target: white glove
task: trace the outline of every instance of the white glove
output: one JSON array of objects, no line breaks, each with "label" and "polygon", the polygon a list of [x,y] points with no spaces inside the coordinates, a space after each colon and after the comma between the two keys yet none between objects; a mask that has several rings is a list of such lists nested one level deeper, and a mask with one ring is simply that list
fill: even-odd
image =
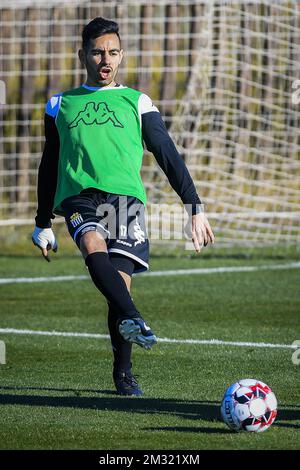
[{"label": "white glove", "polygon": [[51,228],[43,228],[35,227],[35,228],[32,234],[32,240],[34,245],[38,246],[41,250],[44,257],[47,261],[51,261],[48,257],[48,250],[53,249],[54,252],[56,252],[58,247],[56,241],[55,236]]}]

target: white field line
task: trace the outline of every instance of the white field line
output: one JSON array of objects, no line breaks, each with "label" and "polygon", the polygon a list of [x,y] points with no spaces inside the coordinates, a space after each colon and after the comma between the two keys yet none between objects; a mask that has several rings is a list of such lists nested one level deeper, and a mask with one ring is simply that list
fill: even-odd
[{"label": "white field line", "polygon": [[77,280],[85,280],[89,279],[89,276],[85,275],[69,275],[68,276],[64,276],[42,277],[30,277],[8,278],[0,278],[0,285],[3,284],[28,283],[34,283],[55,282],[61,282]]},{"label": "white field line", "polygon": [[[292,263],[278,264],[273,264],[257,266],[241,266],[223,267],[207,268],[189,269],[167,270],[155,271],[138,274],[138,276],[154,277],[169,276],[191,275],[196,274],[228,273],[239,272],[254,272],[264,270],[275,270],[300,269],[300,262],[290,262]],[[8,278],[0,278],[0,284],[31,283],[56,282],[60,282],[78,280],[86,280],[91,278],[86,275],[69,275],[67,276],[39,277],[30,277]]]},{"label": "white field line", "polygon": [[[181,344],[210,345],[216,345],[263,348],[284,349],[295,349],[299,348],[299,345],[293,344],[278,344],[259,342],[258,343],[252,342],[248,342],[226,341],[215,339],[202,340],[196,339],[180,339],[158,338],[158,342],[162,343]],[[44,331],[24,329],[2,328],[4,329],[0,329],[0,334],[29,335],[35,335],[55,337],[73,337],[80,338],[103,339],[108,339],[111,337],[106,334],[100,334],[72,332],[48,331]]]}]

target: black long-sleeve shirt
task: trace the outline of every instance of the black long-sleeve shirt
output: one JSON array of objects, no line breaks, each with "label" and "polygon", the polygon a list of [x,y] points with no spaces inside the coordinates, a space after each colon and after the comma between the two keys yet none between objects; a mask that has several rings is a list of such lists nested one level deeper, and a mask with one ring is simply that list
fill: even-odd
[{"label": "black long-sleeve shirt", "polygon": [[[191,206],[193,215],[198,212],[198,205],[201,203],[194,184],[185,163],[179,154],[167,130],[159,112],[148,112],[142,115],[142,136],[148,150],[153,153],[159,165],[166,175],[172,187],[179,196],[184,204]],[[60,143],[58,131],[55,122],[55,118],[45,113],[45,136],[46,140],[38,174],[38,206],[36,219],[36,226],[43,228],[51,227],[51,218],[54,218],[53,209],[54,198],[56,190],[58,171],[58,167]]]}]

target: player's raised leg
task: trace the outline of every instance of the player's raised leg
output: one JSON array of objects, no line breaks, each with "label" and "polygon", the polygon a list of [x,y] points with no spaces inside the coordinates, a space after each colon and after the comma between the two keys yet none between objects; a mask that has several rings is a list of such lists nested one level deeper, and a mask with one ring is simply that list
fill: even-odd
[{"label": "player's raised leg", "polygon": [[124,280],[117,270],[110,261],[105,240],[99,232],[95,230],[91,230],[82,235],[80,242],[80,248],[84,258],[85,262],[95,286],[97,287],[119,314],[119,332],[126,341],[133,342],[146,349],[150,349],[157,341],[156,337],[151,330],[146,324],[133,302]]}]

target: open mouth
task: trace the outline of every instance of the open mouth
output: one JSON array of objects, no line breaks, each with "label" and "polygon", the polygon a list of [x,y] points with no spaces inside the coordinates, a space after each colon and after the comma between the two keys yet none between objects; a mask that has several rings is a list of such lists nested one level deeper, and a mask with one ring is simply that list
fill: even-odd
[{"label": "open mouth", "polygon": [[103,79],[104,79],[108,78],[112,71],[109,67],[104,67],[100,70],[100,74]]}]

